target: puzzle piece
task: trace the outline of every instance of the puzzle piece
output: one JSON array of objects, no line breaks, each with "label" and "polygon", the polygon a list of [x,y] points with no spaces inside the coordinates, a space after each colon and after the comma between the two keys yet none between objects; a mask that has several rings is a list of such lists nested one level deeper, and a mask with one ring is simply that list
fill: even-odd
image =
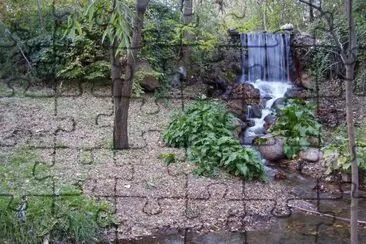
[{"label": "puzzle piece", "polygon": [[[203,95],[210,97],[218,90],[223,94],[214,94],[226,100],[233,109],[241,115],[249,102],[263,107],[263,102],[253,88],[246,84],[234,85],[229,89],[219,82],[200,85],[188,85],[179,81],[171,92],[161,98],[146,94],[140,98],[132,97],[129,112],[129,127],[131,150],[112,150],[112,140],[114,109],[112,101],[111,82],[95,81],[90,83],[70,81],[59,82],[53,77],[55,87],[39,90],[34,80],[22,77],[12,78],[0,83],[0,140],[1,152],[25,145],[44,158],[39,162],[28,162],[31,169],[28,173],[34,177],[38,187],[29,192],[30,197],[49,197],[54,204],[56,196],[63,195],[60,186],[68,182],[83,190],[76,195],[83,193],[98,199],[108,199],[115,210],[119,221],[109,229],[107,235],[112,240],[143,236],[178,228],[178,242],[208,243],[213,242],[253,243],[316,242],[339,241],[338,236],[348,236],[347,227],[339,218],[348,218],[351,180],[346,180],[331,188],[323,178],[310,180],[306,175],[313,175],[312,171],[321,169],[319,162],[314,163],[304,160],[288,165],[297,167],[300,174],[285,171],[288,180],[263,182],[244,182],[240,179],[227,176],[214,179],[194,176],[190,173],[195,166],[187,162],[187,149],[167,148],[162,141],[162,129],[167,127],[169,122],[168,113],[183,109]],[[337,126],[345,121],[345,110],[339,105],[344,103],[345,90],[340,81],[335,81],[331,88],[321,82],[317,75],[309,90],[291,89],[286,98],[296,97],[317,103],[318,117],[329,126]],[[245,46],[232,41],[215,46],[216,54],[211,57],[202,57],[211,67],[227,61],[227,53],[240,53],[238,59],[235,54],[230,59],[234,64],[242,62],[241,57],[252,45]],[[15,202],[11,193],[5,191],[0,194],[0,201],[7,201],[14,212],[18,212],[19,202]],[[176,162],[168,165],[159,157],[161,153],[174,154]],[[356,96],[359,114],[364,115],[364,93]],[[236,231],[235,233],[196,235],[195,231],[203,232],[220,230]],[[360,218],[365,219],[364,193],[359,194],[360,206]],[[171,55],[158,59],[164,62],[183,62],[179,57]],[[266,68],[254,62],[246,72],[261,72]],[[158,43],[144,43],[162,49],[171,46],[160,39]],[[184,44],[182,39],[178,46],[182,49],[186,46],[194,47],[200,44],[193,40]],[[59,54],[64,48],[54,43],[54,60],[59,59]],[[280,41],[276,40],[265,47],[270,49],[278,46]],[[167,69],[162,72],[172,77],[178,73]],[[205,83],[222,74],[213,73]],[[318,31],[330,31],[326,29],[316,29],[312,36],[317,36]],[[318,49],[326,47],[316,44],[314,39],[313,48]],[[240,16],[232,13],[233,18],[244,19],[246,15]],[[323,147],[320,140],[312,149]],[[246,126],[238,122],[236,131]],[[195,26],[203,24],[194,18]],[[217,1],[218,7],[222,8],[224,3]],[[63,15],[59,13],[56,17],[59,21]],[[294,46],[295,51],[304,47]],[[266,234],[262,228],[269,228]],[[275,145],[276,141],[265,145]],[[320,213],[324,217],[315,217]]]}]

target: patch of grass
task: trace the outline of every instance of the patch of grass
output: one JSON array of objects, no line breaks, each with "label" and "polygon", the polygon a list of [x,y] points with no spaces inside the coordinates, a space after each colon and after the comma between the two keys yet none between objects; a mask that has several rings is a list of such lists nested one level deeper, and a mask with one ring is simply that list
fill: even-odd
[{"label": "patch of grass", "polygon": [[41,243],[45,238],[52,242],[87,242],[85,243],[95,242],[102,236],[103,228],[114,222],[114,217],[112,209],[108,203],[104,201],[98,202],[91,198],[83,195],[81,191],[73,186],[65,184],[56,186],[55,193],[52,189],[52,177],[49,176],[49,167],[46,162],[42,162],[41,158],[36,152],[25,149],[17,149],[16,151],[4,153],[0,153],[0,159],[2,163],[0,169],[0,193],[4,195],[0,199],[0,241],[3,243]]}]

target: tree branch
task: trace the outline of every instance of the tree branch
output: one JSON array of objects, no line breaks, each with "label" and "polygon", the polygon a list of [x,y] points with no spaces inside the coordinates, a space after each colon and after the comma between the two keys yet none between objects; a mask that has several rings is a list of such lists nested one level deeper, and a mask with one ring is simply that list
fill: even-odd
[{"label": "tree branch", "polygon": [[[308,213],[315,214],[326,217],[328,217],[332,218],[336,220],[341,220],[350,223],[351,220],[347,218],[339,217],[331,215],[332,214],[321,213],[317,211],[310,210],[303,208],[290,205],[287,205],[291,208],[297,209]],[[357,223],[366,225],[366,221],[362,221],[360,219]]]},{"label": "tree branch", "polygon": [[313,3],[303,0],[299,0],[300,2],[305,4],[314,9],[320,12],[320,17],[323,17],[327,23],[328,27],[329,27],[329,31],[334,40],[337,44],[340,49],[341,53],[340,54],[342,61],[346,62],[345,61],[346,57],[345,56],[345,52],[344,47],[337,35],[336,35],[334,31],[333,14],[329,12],[325,11],[319,6],[313,4]]}]

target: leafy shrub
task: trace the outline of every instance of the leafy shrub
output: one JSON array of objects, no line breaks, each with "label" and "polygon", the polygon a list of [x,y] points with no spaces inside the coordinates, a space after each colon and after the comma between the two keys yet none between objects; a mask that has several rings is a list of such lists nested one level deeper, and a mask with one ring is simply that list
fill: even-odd
[{"label": "leafy shrub", "polygon": [[[332,138],[331,143],[323,148],[324,154],[324,165],[326,170],[325,173],[328,174],[340,172],[351,173],[351,160],[348,148],[348,142],[347,133],[345,128],[340,128],[333,134],[337,135]],[[364,122],[361,127],[356,129],[356,155],[358,164],[361,169],[366,169],[366,122]]]},{"label": "leafy shrub", "polygon": [[[110,225],[114,220],[113,212],[108,203],[103,201],[98,202],[84,195],[75,186],[57,184],[55,196],[53,196],[52,187],[52,181],[51,177],[43,177],[45,175],[49,175],[48,166],[34,168],[35,162],[41,162],[37,154],[31,151],[25,150],[19,150],[12,154],[0,153],[2,165],[0,169],[0,192],[10,194],[0,198],[0,242],[5,243],[42,243],[43,240],[47,239],[52,242],[62,242],[89,243],[94,242],[102,236],[103,227]],[[42,180],[36,178],[34,174],[35,170],[38,177],[42,174]]]},{"label": "leafy shrub", "polygon": [[288,105],[287,105],[279,111],[277,122],[275,124],[269,131],[274,135],[279,135],[285,137],[284,149],[285,155],[289,158],[294,158],[300,151],[305,149],[311,145],[310,140],[311,137],[319,137],[320,133],[321,125],[317,122],[313,112],[314,107],[308,102],[300,101],[302,100],[293,99],[288,101]]},{"label": "leafy shrub", "polygon": [[258,153],[252,149],[242,147],[238,139],[234,138],[232,133],[234,116],[228,112],[224,105],[218,102],[198,101],[185,108],[186,110],[175,115],[168,128],[163,135],[164,140],[171,146],[178,147],[189,147],[189,158],[192,162],[197,163],[198,167],[193,173],[209,176],[217,174],[218,168],[223,168],[228,172],[242,177],[249,180],[254,179],[265,179],[264,167]]}]

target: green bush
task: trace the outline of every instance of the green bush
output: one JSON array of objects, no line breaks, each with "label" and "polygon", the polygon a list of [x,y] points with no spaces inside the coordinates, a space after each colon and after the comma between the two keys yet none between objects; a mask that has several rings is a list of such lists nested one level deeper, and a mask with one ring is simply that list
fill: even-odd
[{"label": "green bush", "polygon": [[264,167],[259,155],[260,154],[250,148],[242,147],[238,139],[234,138],[232,133],[233,127],[234,116],[228,112],[224,105],[218,102],[198,101],[187,107],[185,111],[176,114],[165,132],[163,136],[165,142],[174,147],[185,147],[189,148],[189,159],[199,167],[193,172],[200,175],[216,175],[218,168],[222,168],[228,172],[242,177],[247,180],[256,179],[264,180],[265,176]]},{"label": "green bush", "polygon": [[[348,147],[348,142],[347,133],[345,128],[338,128],[335,132],[335,136],[331,138],[331,143],[323,148],[324,154],[324,165],[326,170],[325,173],[328,174],[339,172],[351,173],[351,160]],[[363,122],[361,127],[357,128],[356,133],[356,155],[358,164],[361,169],[366,169],[366,122]]]},{"label": "green bush", "polygon": [[0,243],[42,243],[43,240],[47,239],[51,242],[64,242],[87,243],[96,242],[102,235],[104,228],[113,223],[114,217],[112,209],[108,203],[104,201],[98,202],[89,197],[82,195],[82,191],[71,185],[61,184],[57,184],[53,193],[52,186],[52,177],[44,177],[50,174],[48,166],[42,163],[37,167],[33,166],[38,162],[41,162],[38,155],[34,152],[22,149],[11,153],[0,153],[0,160],[2,164],[0,168],[0,193],[5,195],[0,197]]},{"label": "green bush", "polygon": [[279,135],[285,137],[284,149],[285,155],[289,158],[293,158],[301,151],[305,149],[311,145],[310,141],[311,137],[316,137],[317,139],[320,135],[321,125],[317,122],[313,112],[314,108],[310,103],[295,99],[293,99],[288,101],[288,103],[285,107],[280,110],[277,116],[278,117],[277,121],[273,127],[269,131],[274,135]]}]

